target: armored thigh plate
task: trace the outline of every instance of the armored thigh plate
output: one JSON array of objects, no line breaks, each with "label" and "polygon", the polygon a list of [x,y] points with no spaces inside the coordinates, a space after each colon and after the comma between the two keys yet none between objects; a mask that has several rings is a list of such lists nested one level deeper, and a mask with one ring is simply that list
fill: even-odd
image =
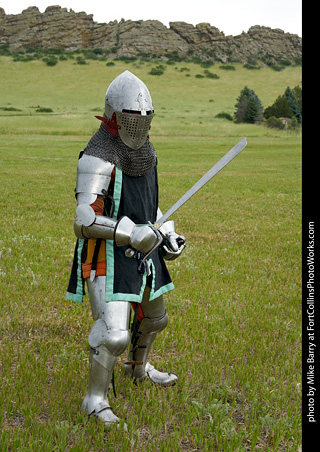
[{"label": "armored thigh plate", "polygon": [[143,296],[141,306],[145,317],[153,319],[154,318],[158,318],[163,316],[166,312],[164,299],[162,295],[155,299],[151,301],[149,301],[151,289],[150,287],[146,286]]},{"label": "armored thigh plate", "polygon": [[91,347],[96,348],[103,344],[113,356],[119,356],[125,351],[130,341],[129,325],[130,315],[130,303],[123,301],[105,302],[105,292],[106,276],[97,276],[93,282],[87,279],[87,284],[90,302],[94,320],[96,320],[89,335],[89,343]]}]

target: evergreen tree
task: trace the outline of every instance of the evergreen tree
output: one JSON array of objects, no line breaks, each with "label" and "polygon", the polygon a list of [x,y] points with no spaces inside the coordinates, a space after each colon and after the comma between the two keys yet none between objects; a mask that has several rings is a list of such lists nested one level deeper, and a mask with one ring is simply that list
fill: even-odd
[{"label": "evergreen tree", "polygon": [[243,122],[243,118],[248,99],[250,92],[249,88],[246,85],[243,90],[240,93],[239,97],[237,98],[237,102],[235,106],[236,107],[235,116],[235,121],[238,122]]},{"label": "evergreen tree", "polygon": [[295,118],[299,124],[301,123],[302,115],[302,90],[300,86],[296,86],[292,91],[288,86],[284,94],[279,96],[273,104],[265,109],[264,113],[264,117],[267,119],[271,117],[275,117],[278,118],[282,117]]},{"label": "evergreen tree", "polygon": [[297,100],[299,107],[301,115],[302,117],[302,89],[298,84],[297,86],[293,88],[293,92]]},{"label": "evergreen tree", "polygon": [[262,105],[260,100],[254,91],[245,86],[237,99],[235,115],[235,121],[238,122],[255,123],[263,120],[263,110]]},{"label": "evergreen tree", "polygon": [[288,87],[287,88],[284,95],[288,102],[288,104],[289,104],[293,114],[296,118],[299,124],[300,122],[301,124],[301,114],[298,101],[293,91]]},{"label": "evergreen tree", "polygon": [[252,94],[248,97],[248,99],[244,113],[243,118],[243,122],[253,124],[262,120],[262,118],[263,120],[261,103],[257,96],[256,96]]},{"label": "evergreen tree", "polygon": [[293,116],[293,112],[285,96],[284,95],[280,95],[276,100],[273,105],[270,106],[265,109],[264,113],[264,117],[267,119],[271,117],[279,118],[282,117],[286,117],[290,118]]}]

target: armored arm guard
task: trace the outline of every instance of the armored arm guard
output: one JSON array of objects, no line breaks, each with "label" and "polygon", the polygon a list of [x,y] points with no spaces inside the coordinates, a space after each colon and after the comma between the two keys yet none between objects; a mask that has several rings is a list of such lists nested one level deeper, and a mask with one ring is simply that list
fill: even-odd
[{"label": "armored arm guard", "polygon": [[108,190],[114,165],[99,158],[87,155],[83,155],[79,160],[77,172],[77,181],[76,190],[77,204],[76,215],[74,223],[74,231],[76,236],[83,239],[98,238],[109,240],[114,240],[117,246],[130,246],[146,254],[154,245],[157,239],[156,235],[149,226],[138,226],[126,216],[122,217],[119,221],[104,215],[97,215],[91,205],[96,200],[98,195],[105,195]]},{"label": "armored arm guard", "polygon": [[76,192],[77,204],[76,215],[74,223],[74,230],[76,237],[84,239],[95,238],[114,239],[114,232],[116,224],[115,220],[106,216],[97,215],[91,206],[96,200],[98,195],[104,195],[108,190],[114,165],[99,158],[91,156],[83,155],[78,161],[77,175]]}]

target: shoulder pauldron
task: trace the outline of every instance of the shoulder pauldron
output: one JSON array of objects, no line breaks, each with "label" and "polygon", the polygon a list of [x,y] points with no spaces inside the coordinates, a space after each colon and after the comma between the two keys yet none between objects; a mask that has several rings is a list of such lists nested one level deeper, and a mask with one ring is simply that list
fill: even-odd
[{"label": "shoulder pauldron", "polygon": [[103,190],[108,190],[114,165],[101,159],[100,158],[83,154],[78,163],[77,174],[76,193],[77,195],[81,193],[86,194],[91,194],[96,195],[103,194]]}]

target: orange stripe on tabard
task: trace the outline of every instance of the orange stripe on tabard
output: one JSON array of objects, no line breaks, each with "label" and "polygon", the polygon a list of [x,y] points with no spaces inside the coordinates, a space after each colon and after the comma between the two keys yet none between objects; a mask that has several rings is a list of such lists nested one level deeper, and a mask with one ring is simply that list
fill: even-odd
[{"label": "orange stripe on tabard", "polygon": [[[85,279],[90,277],[93,256],[96,242],[95,238],[88,240],[88,244],[86,261],[82,265],[82,274]],[[101,245],[99,251],[96,272],[96,276],[101,276],[106,274],[106,251],[105,240],[101,240]],[[98,197],[90,206],[91,206],[97,215],[103,215],[104,211],[104,201]]]},{"label": "orange stripe on tabard", "polygon": [[[90,277],[93,256],[95,248],[96,240],[95,238],[88,240],[88,244],[86,261],[82,265],[82,274],[85,279]],[[97,262],[96,272],[96,276],[102,276],[106,275],[106,247],[105,240],[102,240],[99,251]],[[96,215],[104,215],[104,200],[97,197],[95,201],[90,205],[93,209]],[[111,175],[109,190],[113,191],[113,186],[115,178],[115,168],[114,168]]]},{"label": "orange stripe on tabard", "polygon": [[138,312],[137,319],[138,321],[142,321],[145,317],[140,303],[131,303],[131,305],[135,313],[135,311],[138,306]]},{"label": "orange stripe on tabard", "polygon": [[[81,266],[82,270],[82,274],[83,278],[90,278],[91,268],[93,255],[96,244],[96,239],[89,239],[88,242],[87,257],[85,262]],[[107,268],[106,259],[106,241],[102,239],[99,251],[96,272],[96,276],[102,276],[106,275],[106,266]],[[90,206],[92,207],[96,215],[104,215],[104,200],[98,197]],[[108,192],[113,192],[113,186],[116,172],[114,167],[111,176],[110,184]]]},{"label": "orange stripe on tabard", "polygon": [[[97,262],[96,272],[96,276],[105,276],[106,274],[106,261],[102,262]],[[91,263],[88,264],[84,263],[82,265],[82,274],[85,279],[90,277],[91,271]]]}]

